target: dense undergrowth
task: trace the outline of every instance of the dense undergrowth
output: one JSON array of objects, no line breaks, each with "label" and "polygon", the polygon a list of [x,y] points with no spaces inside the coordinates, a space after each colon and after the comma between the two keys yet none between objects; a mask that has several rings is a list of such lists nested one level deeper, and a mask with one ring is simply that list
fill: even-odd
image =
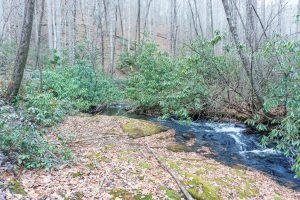
[{"label": "dense undergrowth", "polygon": [[[188,119],[193,115],[208,112],[216,114],[222,114],[233,109],[236,117],[241,113],[248,124],[256,127],[259,131],[268,132],[263,138],[262,143],[266,145],[272,144],[287,156],[293,158],[294,162],[293,169],[300,177],[300,136],[299,132],[300,122],[300,77],[299,73],[300,69],[300,43],[295,41],[287,41],[278,37],[267,40],[253,56],[254,63],[253,68],[253,77],[259,84],[264,101],[262,107],[259,107],[253,93],[250,82],[245,76],[245,72],[241,65],[235,49],[231,43],[225,43],[222,36],[217,34],[212,40],[197,39],[190,44],[186,44],[179,55],[174,57],[163,51],[153,42],[146,40],[139,45],[136,50],[122,53],[120,57],[120,68],[129,75],[125,86],[125,90],[118,88],[115,81],[103,73],[99,72],[84,61],[78,61],[75,66],[66,66],[46,67],[42,74],[42,82],[39,71],[34,71],[30,79],[25,82],[19,97],[15,100],[14,105],[22,110],[20,116],[27,124],[17,123],[12,127],[5,120],[1,121],[0,143],[2,151],[17,163],[30,167],[51,166],[58,156],[66,159],[70,157],[70,153],[63,148],[60,152],[44,140],[44,127],[52,126],[61,121],[65,115],[78,111],[86,112],[95,105],[107,104],[129,100],[140,110],[157,114],[166,117],[175,116],[181,119]],[[223,41],[223,54],[216,53],[214,47]],[[4,115],[5,111],[1,111],[0,116]]]},{"label": "dense undergrowth", "polygon": [[7,157],[11,161],[18,166],[24,166],[27,168],[34,168],[41,167],[50,168],[59,163],[69,160],[72,156],[71,152],[64,145],[67,138],[60,137],[53,126],[56,137],[61,143],[59,147],[49,144],[45,138],[45,134],[50,130],[46,128],[54,125],[63,120],[64,116],[76,112],[87,112],[92,105],[107,104],[122,100],[122,94],[115,85],[113,80],[105,75],[96,71],[82,61],[71,67],[46,68],[43,72],[42,91],[41,89],[39,72],[33,72],[31,79],[25,83],[25,85],[17,99],[13,102],[14,107],[2,100],[0,115],[0,149]]},{"label": "dense undergrowth", "polygon": [[194,113],[212,112],[219,115],[228,110],[234,110],[235,118],[239,114],[243,114],[245,122],[255,127],[262,132],[268,132],[261,141],[265,145],[272,145],[294,160],[293,169],[300,178],[300,135],[299,131],[300,125],[300,77],[299,73],[300,69],[300,43],[296,41],[287,41],[277,36],[265,42],[261,48],[253,54],[253,67],[252,72],[253,80],[258,83],[264,101],[262,107],[259,107],[249,80],[247,79],[235,49],[230,43],[223,44],[224,48],[221,55],[214,52],[214,47],[222,40],[223,36],[218,35],[210,41],[198,39],[183,47],[181,56],[174,58],[164,52],[155,44],[149,41],[145,41],[134,51],[122,53],[120,68],[129,74],[126,96],[134,101],[138,108],[147,112],[152,112],[167,117],[174,116],[184,119],[191,117]]}]

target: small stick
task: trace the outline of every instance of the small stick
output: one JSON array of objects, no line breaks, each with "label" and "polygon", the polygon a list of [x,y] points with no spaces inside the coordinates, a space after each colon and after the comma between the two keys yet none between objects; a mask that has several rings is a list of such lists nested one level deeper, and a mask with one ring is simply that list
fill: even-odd
[{"label": "small stick", "polygon": [[187,200],[194,200],[194,199],[185,188],[180,182],[180,181],[175,173],[168,168],[158,157],[149,146],[146,142],[147,146],[147,148],[153,155],[160,165],[171,175],[176,182],[179,187],[183,193]]}]

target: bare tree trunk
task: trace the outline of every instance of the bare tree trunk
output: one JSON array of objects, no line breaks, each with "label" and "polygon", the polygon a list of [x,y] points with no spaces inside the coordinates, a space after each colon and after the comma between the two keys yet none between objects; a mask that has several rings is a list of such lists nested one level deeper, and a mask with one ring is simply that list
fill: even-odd
[{"label": "bare tree trunk", "polygon": [[265,0],[261,0],[261,20],[264,27],[265,27],[266,23],[266,4]]},{"label": "bare tree trunk", "polygon": [[138,0],[138,7],[137,22],[137,40],[138,44],[140,44],[141,36],[141,0]]},{"label": "bare tree trunk", "polygon": [[44,14],[44,8],[45,0],[42,0],[41,5],[41,11],[38,24],[37,35],[37,43],[36,52],[37,50],[36,54],[35,67],[36,69],[39,65],[39,57],[40,51],[41,41],[41,37],[42,25]]},{"label": "bare tree trunk", "polygon": [[33,23],[33,19],[34,11],[35,0],[26,0],[25,3],[24,18],[22,28],[21,37],[18,50],[17,53],[15,62],[13,75],[9,84],[7,92],[7,96],[10,100],[17,96],[21,85],[26,64],[29,50],[31,35]]},{"label": "bare tree trunk", "polygon": [[225,12],[229,27],[231,33],[235,44],[239,55],[242,62],[243,67],[250,82],[252,88],[254,92],[255,97],[257,98],[259,109],[262,108],[263,102],[264,102],[262,97],[260,87],[259,89],[258,83],[255,82],[252,76],[251,65],[250,60],[242,47],[237,31],[237,29],[234,23],[233,24],[232,16],[229,5],[228,0],[222,0]]},{"label": "bare tree trunk", "polygon": [[207,5],[206,6],[206,10],[207,20],[206,18],[207,24],[206,30],[207,36],[207,38],[210,39],[213,37],[213,20],[212,5],[212,0],[206,0]]},{"label": "bare tree trunk", "polygon": [[75,33],[76,27],[75,23],[76,17],[76,1],[74,0],[68,0],[68,14],[67,18],[68,26],[68,49],[69,63],[70,65],[74,65],[75,63],[75,45],[76,37]]},{"label": "bare tree trunk", "polygon": [[114,14],[112,11],[112,14],[111,19],[114,19],[110,26],[111,26],[110,35],[111,51],[111,57],[110,70],[112,76],[114,73],[115,58],[116,42],[117,25],[118,16],[118,12],[117,6],[115,6],[115,10]]},{"label": "bare tree trunk", "polygon": [[61,13],[62,11],[61,0],[55,0],[55,9],[56,25],[56,45],[57,53],[61,60],[62,53],[61,46],[61,41],[62,25],[62,20]]},{"label": "bare tree trunk", "polygon": [[54,50],[53,49],[53,33],[52,18],[52,11],[51,0],[47,0],[47,19],[48,35],[48,42],[50,51]]},{"label": "bare tree trunk", "polygon": [[197,17],[198,23],[202,37],[204,34],[201,21],[200,15],[198,11],[198,9],[197,0],[194,0],[194,2],[195,12]]},{"label": "bare tree trunk", "polygon": [[297,9],[297,31],[296,29],[297,33],[299,32],[300,18],[300,0],[298,0]]},{"label": "bare tree trunk", "polygon": [[145,32],[147,24],[149,13],[151,5],[151,4],[153,0],[149,0],[147,5],[145,19],[144,20],[144,24],[143,28],[144,32]]},{"label": "bare tree trunk", "polygon": [[188,3],[192,17],[193,25],[196,35],[197,38],[199,34],[198,31],[196,22],[194,12],[190,1],[192,0],[188,0]]},{"label": "bare tree trunk", "polygon": [[[3,10],[3,0],[0,0],[0,35],[2,36],[4,31],[3,30],[4,23]],[[0,41],[2,41],[1,39]]]},{"label": "bare tree trunk", "polygon": [[277,28],[279,34],[283,33],[282,32],[282,9],[283,5],[282,4],[282,0],[278,0],[278,17],[277,26],[278,30]]}]

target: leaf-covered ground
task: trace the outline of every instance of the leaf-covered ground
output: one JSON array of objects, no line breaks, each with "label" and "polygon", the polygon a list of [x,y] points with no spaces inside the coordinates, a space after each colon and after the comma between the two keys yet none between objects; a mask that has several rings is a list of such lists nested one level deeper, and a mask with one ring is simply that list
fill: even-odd
[{"label": "leaf-covered ground", "polygon": [[123,199],[128,200],[175,199],[184,199],[183,195],[170,174],[160,165],[151,152],[146,148],[147,144],[172,171],[176,172],[181,182],[195,199],[292,199],[300,199],[299,192],[283,187],[266,175],[257,171],[240,166],[229,167],[209,158],[204,154],[210,154],[210,150],[203,148],[197,152],[190,152],[189,145],[193,144],[193,140],[181,145],[176,144],[174,138],[174,130],[169,130],[148,122],[120,117],[106,116],[92,116],[83,115],[67,117],[65,121],[59,126],[58,130],[48,137],[51,142],[56,143],[58,131],[64,137],[73,138],[69,145],[75,155],[74,163],[65,164],[52,171],[37,170],[23,171],[18,180],[15,180],[13,175],[7,172],[0,175],[0,199],[77,199]]}]

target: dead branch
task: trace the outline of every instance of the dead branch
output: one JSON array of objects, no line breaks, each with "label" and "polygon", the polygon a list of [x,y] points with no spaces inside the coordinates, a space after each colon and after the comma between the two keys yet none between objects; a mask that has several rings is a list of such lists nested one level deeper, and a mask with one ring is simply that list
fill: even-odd
[{"label": "dead branch", "polygon": [[187,200],[194,200],[194,199],[185,188],[181,183],[179,179],[176,174],[167,167],[158,157],[149,146],[147,142],[146,144],[147,145],[146,147],[148,150],[154,157],[162,167],[163,168],[169,173],[176,182],[180,189],[183,193]]}]

